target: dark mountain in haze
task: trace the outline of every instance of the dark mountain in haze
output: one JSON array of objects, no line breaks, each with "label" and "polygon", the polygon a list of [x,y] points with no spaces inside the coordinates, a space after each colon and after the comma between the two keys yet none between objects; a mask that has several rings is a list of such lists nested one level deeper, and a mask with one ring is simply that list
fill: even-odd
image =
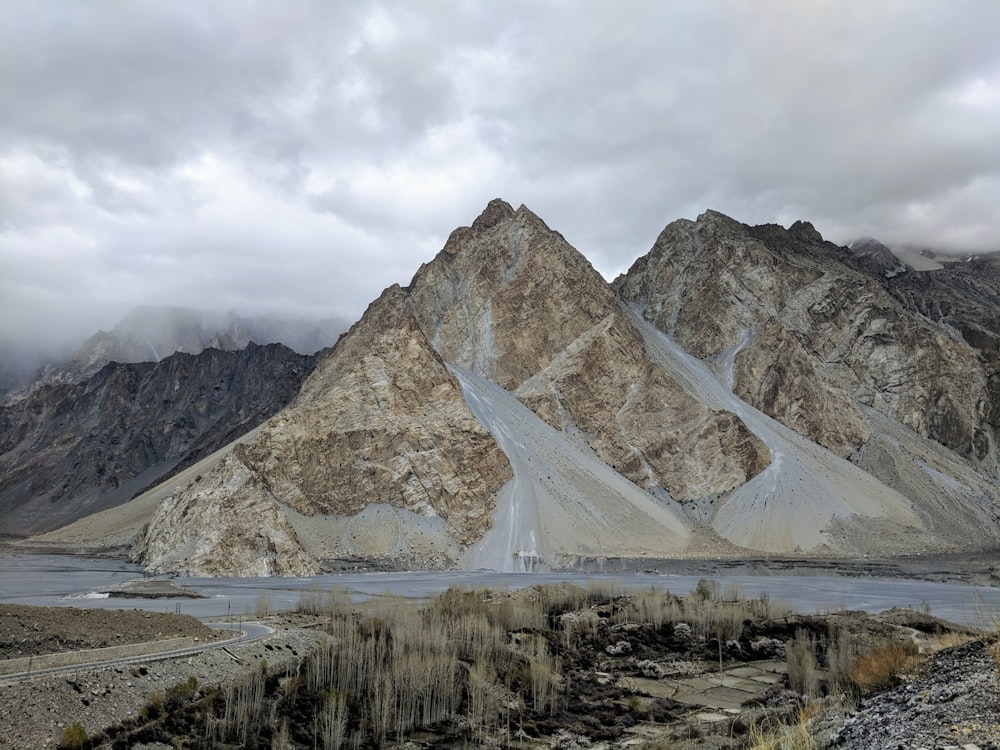
[{"label": "dark mountain in haze", "polygon": [[283,345],[250,345],[234,352],[208,348],[196,355],[177,353],[156,362],[104,364],[97,372],[74,383],[40,385],[26,396],[0,407],[0,533],[17,534],[50,530],[87,514],[124,503],[139,492],[212,453],[281,409],[292,399],[315,364],[316,357],[297,354]]},{"label": "dark mountain in haze", "polygon": [[847,248],[856,260],[857,266],[876,276],[891,278],[908,271],[906,264],[895,255],[891,249],[873,238],[862,238],[849,244]]},{"label": "dark mountain in haze", "polygon": [[918,312],[929,319],[957,331],[968,344],[984,354],[1000,351],[1000,252],[942,265],[940,270],[909,273],[884,284],[888,291],[908,309]]},{"label": "dark mountain in haze", "polygon": [[301,354],[311,354],[333,345],[349,323],[333,318],[322,320],[261,315],[246,316],[176,307],[143,306],[132,311],[110,331],[98,331],[66,359],[48,363],[41,372],[27,369],[37,365],[37,358],[12,357],[8,377],[0,369],[0,394],[7,392],[7,399],[23,397],[31,388],[46,385],[75,383],[96,373],[108,363],[157,362],[175,353],[197,354],[207,348],[235,351],[254,343],[260,345],[279,343]]}]

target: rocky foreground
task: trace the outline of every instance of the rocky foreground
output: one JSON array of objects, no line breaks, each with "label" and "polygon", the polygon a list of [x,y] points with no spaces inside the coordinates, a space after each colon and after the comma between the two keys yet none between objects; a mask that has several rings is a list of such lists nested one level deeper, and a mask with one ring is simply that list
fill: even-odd
[{"label": "rocky foreground", "polygon": [[831,748],[918,748],[977,747],[983,749],[1000,747],[1000,681],[997,676],[997,655],[981,641],[977,640],[941,652],[912,679],[863,701],[857,713],[848,717],[843,726],[834,732]]},{"label": "rocky foreground", "polygon": [[[512,594],[454,589],[423,605],[385,597],[359,608],[337,591],[304,591],[297,611],[268,618],[275,632],[264,640],[186,658],[71,672],[0,685],[0,735],[2,748],[77,747],[299,748],[344,747],[690,748],[742,749],[805,748],[1000,748],[1000,691],[994,645],[977,633],[910,610],[894,610],[875,616],[854,612],[803,617],[768,599],[742,600],[707,581],[686,598],[647,590],[626,595],[607,589],[547,586]],[[76,610],[32,612],[32,622],[65,622]],[[44,639],[23,638],[20,648],[44,647]],[[150,628],[164,629],[163,615],[151,615]],[[102,612],[111,622],[132,613]]]}]

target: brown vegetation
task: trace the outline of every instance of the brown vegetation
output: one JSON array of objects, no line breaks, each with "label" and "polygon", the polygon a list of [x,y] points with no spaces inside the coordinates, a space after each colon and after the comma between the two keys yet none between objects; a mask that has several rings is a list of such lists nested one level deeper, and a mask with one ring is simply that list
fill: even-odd
[{"label": "brown vegetation", "polygon": [[847,677],[865,694],[888,688],[899,683],[905,673],[914,668],[920,661],[916,645],[912,643],[889,642],[879,645],[859,655],[847,670]]}]

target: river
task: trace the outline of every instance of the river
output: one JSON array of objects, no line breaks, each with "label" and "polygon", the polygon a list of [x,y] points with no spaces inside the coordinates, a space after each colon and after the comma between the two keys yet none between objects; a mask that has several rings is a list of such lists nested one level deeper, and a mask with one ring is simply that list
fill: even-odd
[{"label": "river", "polygon": [[[656,587],[681,596],[693,590],[702,576],[645,574],[440,572],[343,573],[301,578],[212,579],[179,577],[172,580],[181,586],[199,591],[205,598],[136,599],[94,596],[95,591],[144,576],[140,567],[120,561],[57,555],[4,555],[0,555],[0,602],[42,606],[65,606],[179,611],[201,618],[254,615],[262,598],[266,597],[271,610],[295,608],[301,592],[315,585],[327,589],[337,586],[359,601],[385,595],[421,598],[432,596],[452,586],[516,589],[544,583],[572,582],[584,586],[593,580],[625,589]],[[847,609],[877,612],[896,606],[929,609],[933,614],[952,621],[977,626],[994,626],[1000,618],[1000,588],[893,578],[822,575],[728,575],[708,576],[724,589],[736,584],[746,597],[768,596],[773,600],[784,600],[799,612],[808,614]]]}]

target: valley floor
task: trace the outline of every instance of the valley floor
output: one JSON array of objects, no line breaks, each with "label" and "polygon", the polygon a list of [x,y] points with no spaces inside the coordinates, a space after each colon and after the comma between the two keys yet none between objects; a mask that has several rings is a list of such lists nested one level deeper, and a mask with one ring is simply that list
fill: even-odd
[{"label": "valley floor", "polygon": [[[75,722],[92,739],[89,747],[261,747],[373,747],[404,743],[406,747],[651,748],[758,750],[769,747],[866,749],[876,747],[1000,749],[1000,685],[995,644],[978,633],[907,609],[875,615],[847,611],[805,617],[766,600],[732,600],[709,581],[684,598],[651,591],[624,596],[602,587],[536,586],[513,594],[453,589],[423,605],[391,597],[356,606],[339,591],[304,591],[297,611],[268,616],[274,632],[265,639],[191,657],[73,672],[0,684],[0,743],[5,749],[55,747]],[[17,607],[18,622],[29,623],[12,654],[51,650],[51,638],[79,610]],[[112,628],[126,617],[143,617],[151,634],[178,627],[163,614],[111,612],[93,615]],[[388,694],[399,713],[412,706],[413,723],[385,724],[373,707]],[[434,707],[428,697],[441,686],[431,678],[444,664],[452,695]],[[897,659],[888,670],[864,661],[867,656],[888,654]],[[405,685],[419,684],[415,698]]]}]

